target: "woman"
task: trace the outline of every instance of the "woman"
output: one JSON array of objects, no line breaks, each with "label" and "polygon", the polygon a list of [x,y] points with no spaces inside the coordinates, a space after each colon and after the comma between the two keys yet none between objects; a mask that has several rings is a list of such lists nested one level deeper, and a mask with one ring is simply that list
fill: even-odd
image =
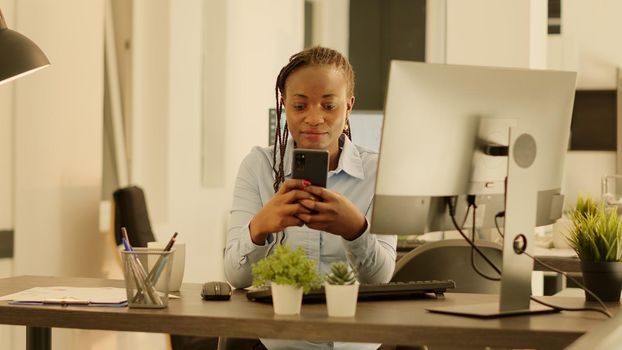
[{"label": "woman", "polygon": [[[334,261],[347,261],[356,270],[360,283],[380,283],[389,281],[395,266],[396,236],[377,236],[370,233],[366,216],[370,214],[374,189],[377,161],[376,153],[355,145],[351,142],[348,118],[354,104],[354,73],[348,60],[335,50],[319,47],[314,47],[293,55],[277,76],[276,89],[276,106],[277,124],[274,148],[255,147],[242,162],[236,182],[225,256],[225,272],[228,280],[235,288],[245,288],[252,284],[251,265],[270,254],[275,244],[288,244],[294,248],[302,247],[308,256],[316,260],[321,274],[327,273]],[[329,168],[327,188],[317,187],[305,180],[290,179],[292,150],[296,147],[328,150],[329,154]],[[319,344],[265,340],[261,339],[268,348],[307,349],[362,349],[362,345],[329,343]],[[283,107],[286,115],[286,126],[280,130],[280,118]]]}]

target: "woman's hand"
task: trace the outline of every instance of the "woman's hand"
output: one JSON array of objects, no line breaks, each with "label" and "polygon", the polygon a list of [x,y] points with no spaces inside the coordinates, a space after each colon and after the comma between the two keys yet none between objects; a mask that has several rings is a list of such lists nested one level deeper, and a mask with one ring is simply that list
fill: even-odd
[{"label": "woman's hand", "polygon": [[367,228],[367,222],[364,216],[352,202],[346,197],[336,192],[331,191],[321,187],[313,186],[307,186],[303,190],[319,199],[319,200],[305,198],[300,200],[300,204],[308,210],[297,215],[301,222],[311,228],[339,235],[348,240],[353,240],[359,237]]},{"label": "woman's hand", "polygon": [[284,182],[269,202],[254,216],[249,225],[251,238],[254,243],[259,245],[263,245],[267,236],[272,233],[279,232],[290,226],[301,226],[305,223],[297,217],[298,215],[307,214],[311,214],[310,210],[299,203],[303,200],[315,201],[317,199],[310,193],[303,189],[311,184],[307,180],[289,179]]}]

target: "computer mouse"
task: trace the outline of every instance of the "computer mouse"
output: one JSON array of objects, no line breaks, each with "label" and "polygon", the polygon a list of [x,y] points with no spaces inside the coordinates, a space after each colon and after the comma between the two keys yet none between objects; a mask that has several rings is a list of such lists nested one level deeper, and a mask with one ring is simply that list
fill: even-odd
[{"label": "computer mouse", "polygon": [[203,284],[201,295],[203,299],[208,300],[230,300],[232,292],[232,288],[227,282],[219,281],[211,281]]}]

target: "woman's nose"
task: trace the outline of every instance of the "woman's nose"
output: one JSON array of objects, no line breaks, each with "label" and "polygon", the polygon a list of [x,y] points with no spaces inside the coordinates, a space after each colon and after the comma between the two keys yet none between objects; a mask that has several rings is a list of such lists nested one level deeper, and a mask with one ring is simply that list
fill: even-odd
[{"label": "woman's nose", "polygon": [[311,109],[305,118],[305,122],[310,125],[318,125],[324,122],[324,117],[322,111],[318,109]]}]

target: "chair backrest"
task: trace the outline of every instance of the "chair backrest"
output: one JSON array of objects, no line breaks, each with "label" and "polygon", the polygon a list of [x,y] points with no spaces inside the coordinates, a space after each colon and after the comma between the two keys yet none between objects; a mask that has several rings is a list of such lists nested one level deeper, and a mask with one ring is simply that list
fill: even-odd
[{"label": "chair backrest", "polygon": [[[426,243],[414,249],[397,261],[392,281],[399,282],[421,280],[455,280],[456,288],[447,292],[477,293],[499,293],[500,282],[489,280],[479,275],[473,268],[471,264],[471,247],[463,239],[452,239]],[[475,243],[488,258],[500,269],[502,268],[502,246],[493,242],[480,240]],[[498,274],[474,250],[474,263],[482,273],[488,276],[498,278]]]},{"label": "chair backrest", "polygon": [[131,244],[136,247],[146,247],[148,242],[156,240],[151,228],[146,202],[143,190],[136,186],[128,186],[130,187],[120,188],[113,193],[115,212],[114,216],[115,238],[117,245],[121,244],[121,227],[125,227]]}]

